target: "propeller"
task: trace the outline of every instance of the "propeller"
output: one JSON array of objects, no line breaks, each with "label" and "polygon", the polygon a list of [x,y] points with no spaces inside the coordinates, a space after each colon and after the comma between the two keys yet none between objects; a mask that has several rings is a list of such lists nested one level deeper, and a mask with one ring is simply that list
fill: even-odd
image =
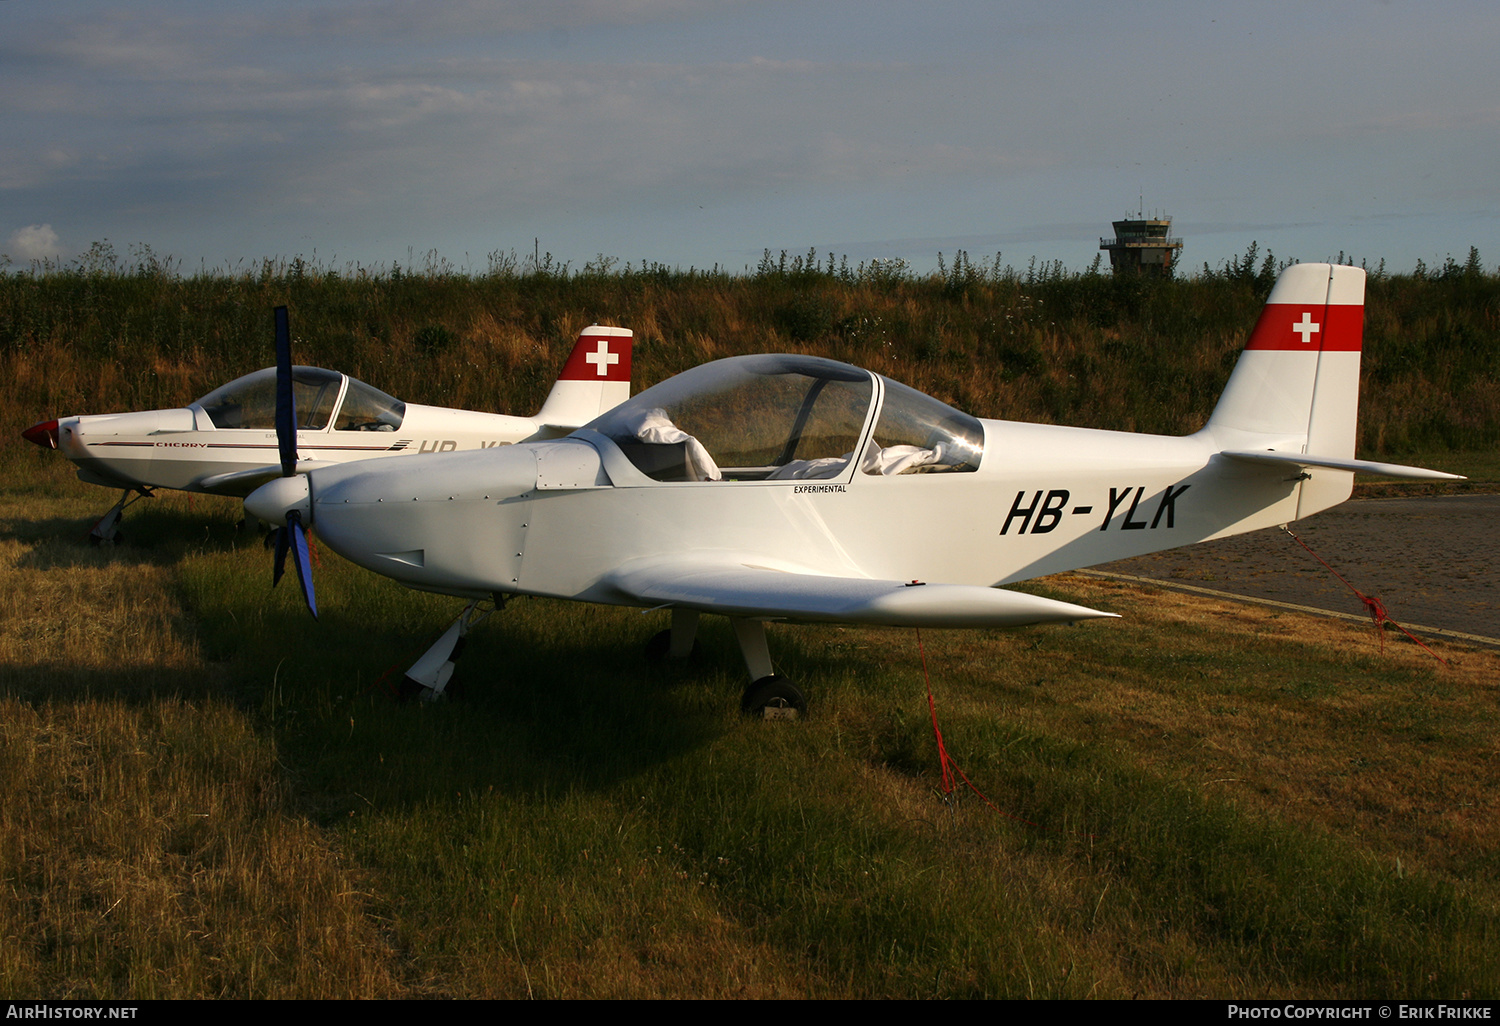
[{"label": "propeller", "polygon": [[[275,336],[277,363],[277,384],[275,420],[283,480],[297,477],[297,430],[288,313],[287,307],[275,307]],[[318,615],[311,571],[309,545],[298,503],[285,505],[285,524],[274,531],[275,559],[273,573],[273,588],[277,585],[284,574],[286,558],[290,552],[302,593],[309,610],[315,619]],[[307,505],[309,516],[311,512],[310,500]],[[305,476],[301,483],[307,488]]]}]

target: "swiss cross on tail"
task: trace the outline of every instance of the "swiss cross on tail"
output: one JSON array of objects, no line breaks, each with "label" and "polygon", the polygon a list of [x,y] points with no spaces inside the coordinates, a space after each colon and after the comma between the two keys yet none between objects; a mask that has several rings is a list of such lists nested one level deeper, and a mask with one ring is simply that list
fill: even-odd
[{"label": "swiss cross on tail", "polygon": [[586,329],[581,335],[558,380],[603,381],[629,382],[631,377],[631,339],[629,335],[611,334],[596,334]]},{"label": "swiss cross on tail", "polygon": [[1302,303],[1271,303],[1265,306],[1247,345],[1246,350],[1282,350],[1316,352],[1358,352],[1361,348],[1363,307],[1355,305],[1300,304]]},{"label": "swiss cross on tail", "polygon": [[574,430],[629,398],[633,333],[629,329],[592,325],[581,331],[575,345],[536,420],[550,430]]},{"label": "swiss cross on tail", "polygon": [[1226,451],[1253,443],[1268,450],[1353,459],[1363,324],[1365,272],[1360,268],[1325,264],[1300,264],[1287,267],[1272,290],[1209,424],[1223,438]]}]

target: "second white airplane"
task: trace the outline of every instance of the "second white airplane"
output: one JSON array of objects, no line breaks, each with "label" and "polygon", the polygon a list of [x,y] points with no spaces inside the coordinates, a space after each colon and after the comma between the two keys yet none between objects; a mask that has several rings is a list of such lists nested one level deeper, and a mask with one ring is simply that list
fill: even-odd
[{"label": "second white airplane", "polygon": [[[629,398],[633,333],[626,329],[594,325],[583,330],[544,404],[535,416],[523,417],[405,403],[347,374],[315,367],[291,367],[296,409],[296,472],[405,453],[421,454],[471,450],[563,436]],[[124,490],[121,499],[90,531],[95,543],[118,541],[120,518],[133,493],[148,495],[156,488],[243,497],[282,472],[276,426],[278,368],[271,367],[242,376],[182,408],[115,414],[70,416],[32,425],[22,436],[43,447],[55,449],[78,466],[78,477],[87,483]],[[279,311],[278,336],[285,335],[284,310]]]}]

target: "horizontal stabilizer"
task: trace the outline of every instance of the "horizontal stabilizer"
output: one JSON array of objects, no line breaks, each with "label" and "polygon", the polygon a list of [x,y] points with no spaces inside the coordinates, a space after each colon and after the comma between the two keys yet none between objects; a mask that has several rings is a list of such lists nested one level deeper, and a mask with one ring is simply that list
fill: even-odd
[{"label": "horizontal stabilizer", "polygon": [[814,622],[852,623],[888,626],[967,627],[1014,627],[1118,616],[1114,614],[1034,595],[988,587],[847,578],[788,572],[739,563],[670,558],[626,565],[607,580],[620,594],[640,603],[678,606],[721,615]]},{"label": "horizontal stabilizer", "polygon": [[1239,450],[1220,452],[1222,456],[1241,461],[1274,466],[1295,466],[1303,468],[1322,468],[1374,474],[1391,477],[1419,480],[1467,480],[1463,476],[1403,465],[1334,457],[1323,457],[1307,454],[1278,452],[1271,450]]}]

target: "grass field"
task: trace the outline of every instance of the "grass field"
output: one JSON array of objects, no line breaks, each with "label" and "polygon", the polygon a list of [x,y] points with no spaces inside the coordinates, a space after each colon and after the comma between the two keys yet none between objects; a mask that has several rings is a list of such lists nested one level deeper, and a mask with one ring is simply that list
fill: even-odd
[{"label": "grass field", "polygon": [[777,667],[810,692],[810,719],[798,724],[746,723],[736,713],[742,670],[725,622],[705,620],[702,656],[688,667],[649,667],[638,655],[665,615],[533,600],[515,602],[476,631],[459,669],[463,693],[431,708],[394,705],[380,688],[455,614],[458,602],[406,592],[323,551],[317,571],[322,622],[310,622],[293,587],[269,591],[269,554],[234,530],[235,504],[162,492],[127,515],[128,546],[92,550],[82,535],[113,497],[75,482],[66,462],[36,450],[0,475],[0,780],[0,991],[13,997],[1133,997],[1496,997],[1500,992],[1500,652],[1441,645],[1451,667],[1373,629],[1069,575],[1034,583],[1047,593],[1123,613],[1123,620],[1015,632],[935,631],[921,635],[947,750],[994,806],[965,791],[945,796],[913,631],[772,627]]},{"label": "grass field", "polygon": [[[743,670],[726,623],[709,618],[693,665],[651,668],[639,654],[666,614],[518,600],[471,635],[455,699],[426,708],[394,705],[382,690],[456,614],[458,602],[405,591],[323,552],[317,573],[322,622],[309,620],[293,587],[269,591],[269,553],[234,530],[236,503],[163,492],[127,514],[128,546],[93,550],[83,534],[114,496],[78,483],[66,462],[14,438],[27,425],[56,415],[176,406],[270,360],[270,307],[290,304],[299,361],[340,368],[409,401],[531,414],[580,328],[594,321],[634,328],[637,388],[717,356],[771,350],[807,352],[865,364],[980,416],[1179,434],[1202,425],[1271,285],[1277,262],[1252,251],[1218,271],[1166,283],[954,259],[936,276],[769,253],[754,274],[492,258],[488,273],[458,273],[448,266],[322,269],[296,259],[183,276],[145,248],[123,261],[103,242],[74,266],[0,271],[0,435],[0,632],[0,992],[12,997],[1195,997],[1500,997],[1500,652],[1441,644],[1446,667],[1407,643],[1363,627],[1070,575],[1028,586],[1123,614],[1122,620],[1015,632],[926,632],[921,639],[948,751],[987,799],[943,790],[915,632],[772,626],[776,666],[810,693],[810,719],[793,725],[745,722],[736,714]],[[1470,263],[1369,278],[1359,454],[1500,481],[1500,276]],[[1360,493],[1411,492],[1376,480]]]}]

